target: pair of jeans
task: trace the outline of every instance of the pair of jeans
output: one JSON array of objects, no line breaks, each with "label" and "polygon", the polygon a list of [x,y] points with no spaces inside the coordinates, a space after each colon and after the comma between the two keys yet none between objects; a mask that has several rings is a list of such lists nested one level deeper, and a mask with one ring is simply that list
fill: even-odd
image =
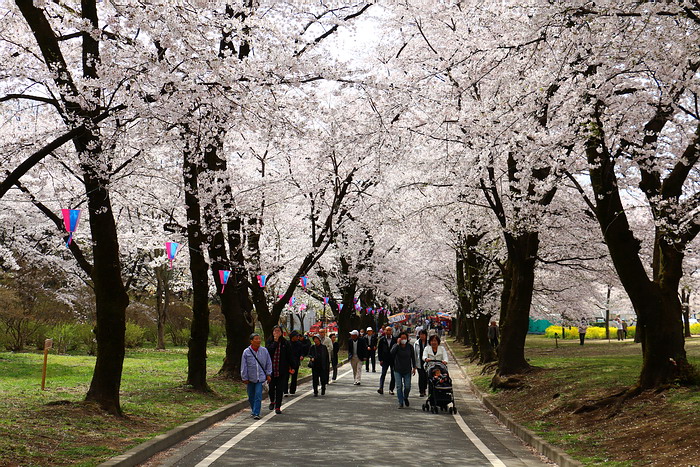
[{"label": "pair of jeans", "polygon": [[379,385],[379,389],[383,390],[387,372],[388,370],[390,373],[390,378],[389,391],[393,391],[395,387],[395,378],[394,374],[393,367],[388,361],[384,361],[381,366],[382,368]]},{"label": "pair of jeans", "polygon": [[336,360],[332,365],[332,379],[334,382],[337,378],[338,368],[338,363]]},{"label": "pair of jeans", "polygon": [[396,381],[396,392],[400,407],[403,406],[409,395],[411,386],[411,372],[404,374],[395,371],[394,374]]},{"label": "pair of jeans", "polygon": [[272,378],[269,384],[269,389],[270,403],[274,403],[276,408],[280,408],[282,403],[283,395],[285,391],[287,384],[287,379],[289,374],[285,375],[282,375]]},{"label": "pair of jeans", "polygon": [[247,390],[248,398],[251,408],[252,415],[259,416],[261,411],[262,394],[263,386],[263,382],[249,382],[247,385]]},{"label": "pair of jeans", "polygon": [[580,343],[580,345],[584,345],[585,338],[586,334],[584,333],[579,333]]}]

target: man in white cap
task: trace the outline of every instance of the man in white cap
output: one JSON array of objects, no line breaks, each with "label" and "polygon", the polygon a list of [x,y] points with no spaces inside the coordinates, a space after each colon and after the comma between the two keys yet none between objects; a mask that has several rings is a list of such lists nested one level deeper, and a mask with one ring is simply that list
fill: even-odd
[{"label": "man in white cap", "polygon": [[361,385],[361,376],[362,364],[366,357],[368,344],[365,338],[360,338],[358,330],[354,330],[349,333],[351,338],[348,344],[348,357],[353,371],[354,385]]},{"label": "man in white cap", "polygon": [[367,338],[368,345],[367,349],[366,372],[369,372],[370,360],[372,365],[372,372],[376,372],[376,351],[378,342],[378,338],[371,327],[367,327]]}]

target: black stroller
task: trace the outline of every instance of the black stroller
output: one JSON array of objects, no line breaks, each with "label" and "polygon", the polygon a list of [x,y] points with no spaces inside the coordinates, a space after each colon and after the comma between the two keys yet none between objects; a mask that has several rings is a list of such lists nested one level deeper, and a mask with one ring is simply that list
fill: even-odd
[{"label": "black stroller", "polygon": [[[426,363],[426,371],[428,379],[428,398],[422,406],[423,411],[429,411],[432,413],[438,413],[440,410],[447,411],[451,414],[458,413],[454,401],[452,385],[452,381],[446,366],[441,362],[431,362]],[[438,369],[441,373],[441,378],[435,380],[435,374]],[[447,407],[451,404],[451,407]]]}]

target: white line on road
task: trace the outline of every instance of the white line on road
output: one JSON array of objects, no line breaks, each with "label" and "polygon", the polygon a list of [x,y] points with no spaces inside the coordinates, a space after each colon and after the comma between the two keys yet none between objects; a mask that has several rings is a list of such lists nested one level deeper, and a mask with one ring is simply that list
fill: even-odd
[{"label": "white line on road", "polygon": [[452,414],[461,429],[475,446],[490,462],[493,467],[507,467],[478,437],[468,426],[460,415],[456,414]]},{"label": "white line on road", "polygon": [[[206,467],[210,465],[218,459],[230,449],[270,419],[275,416],[275,412],[271,412],[261,419],[255,422],[247,428],[229,440],[218,448],[203,460],[196,465],[196,467]],[[297,398],[293,399],[282,406],[280,410],[284,410],[299,401],[313,393],[312,389]],[[338,376],[337,380],[353,372],[349,371]]]}]

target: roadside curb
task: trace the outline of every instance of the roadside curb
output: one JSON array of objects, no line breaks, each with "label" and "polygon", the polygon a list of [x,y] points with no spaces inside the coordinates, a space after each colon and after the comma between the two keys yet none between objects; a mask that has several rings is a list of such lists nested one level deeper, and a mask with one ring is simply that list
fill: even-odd
[{"label": "roadside curb", "polygon": [[[206,429],[218,422],[236,413],[249,407],[248,399],[245,399],[219,408],[182,425],[178,426],[143,443],[136,446],[122,454],[114,457],[102,463],[97,467],[133,467],[145,462],[153,456]],[[307,375],[297,381],[298,386],[312,381],[312,375]],[[348,362],[346,358],[338,364],[338,368]]]},{"label": "roadside curb", "polygon": [[525,443],[531,446],[538,452],[554,462],[561,467],[582,467],[584,464],[574,459],[561,449],[550,444],[536,434],[531,430],[526,428],[518,423],[495,404],[487,394],[485,394],[475,385],[451,350],[450,345],[444,342],[454,361],[467,381],[470,389],[488,410],[500,421],[515,435]]}]

